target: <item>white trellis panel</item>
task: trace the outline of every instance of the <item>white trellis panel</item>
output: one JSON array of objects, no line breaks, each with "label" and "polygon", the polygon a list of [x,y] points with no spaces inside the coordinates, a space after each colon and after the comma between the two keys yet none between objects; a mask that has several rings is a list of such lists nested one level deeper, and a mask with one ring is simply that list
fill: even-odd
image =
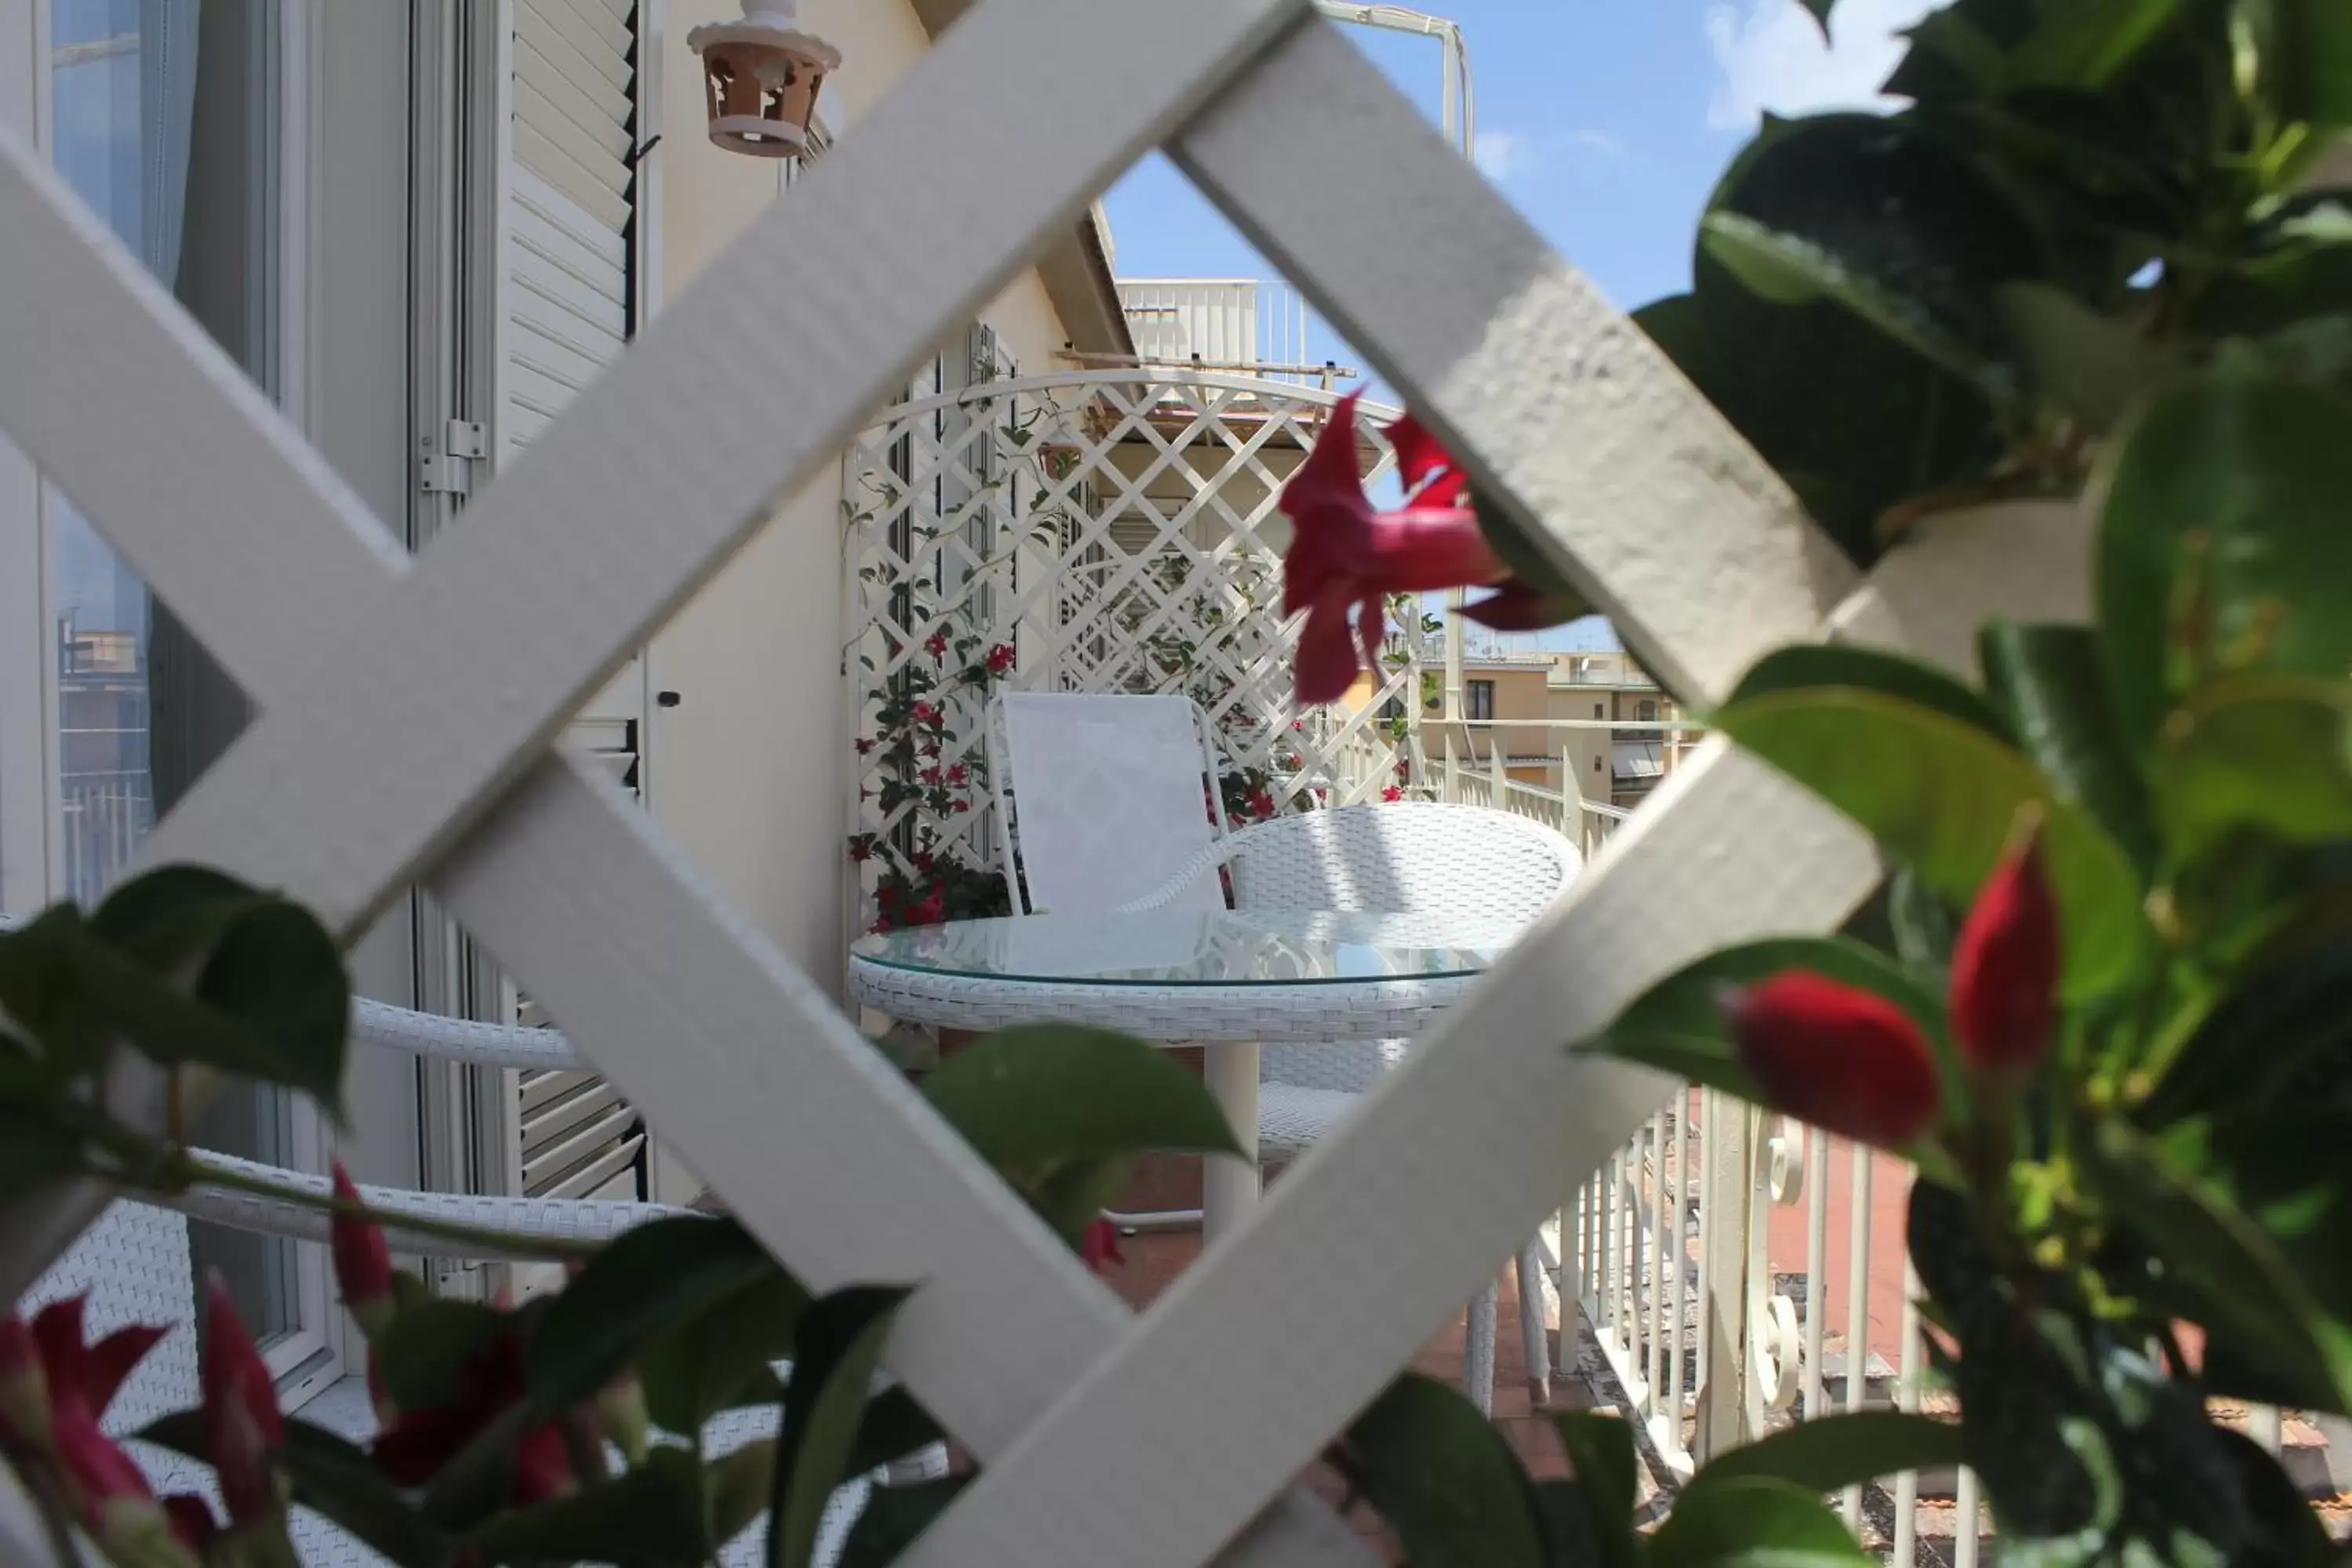
[{"label": "white trellis panel", "polygon": [[[1294,628],[1280,617],[1280,554],[1290,538],[1278,495],[1328,418],[1336,395],[1238,375],[1120,370],[995,381],[902,405],[861,435],[847,455],[845,544],[853,832],[872,837],[875,866],[944,847],[978,867],[995,861],[982,732],[984,701],[994,689],[1188,695],[1207,713],[1228,776],[1283,811],[1379,799],[1408,753],[1389,714],[1417,726],[1420,704],[1414,636],[1397,637],[1381,679],[1348,708],[1303,709],[1295,700]],[[886,702],[901,710],[919,696],[940,709],[940,726],[918,747],[906,724],[877,721]],[[1391,471],[1394,460],[1378,429],[1395,411],[1366,410],[1360,426],[1368,479]],[[961,679],[995,647],[1013,659],[1001,679]],[[933,775],[951,798],[943,818],[933,795],[908,791],[908,775]]]},{"label": "white trellis panel", "polygon": [[[786,1263],[818,1290],[858,1280],[919,1281],[889,1358],[918,1395],[987,1463],[982,1479],[915,1548],[908,1563],[1171,1568],[1204,1561],[1360,1563],[1364,1548],[1290,1479],[1569,1190],[1656,1109],[1662,1079],[1561,1051],[1661,973],[1722,942],[1837,921],[1877,875],[1867,841],[1835,814],[1717,741],[1702,747],[1596,860],[1575,892],[1241,1227],[1133,1323],[790,965],[715,902],[593,763],[547,752],[565,718],[931,348],[1145,147],[1160,139],[1507,499],[1680,693],[1704,700],[1770,646],[1822,634],[1853,578],[1761,463],[1302,0],[984,0],[802,184],[788,217],[758,224],[424,558],[410,563],[184,316],[16,142],[0,135],[0,425],[68,490],[257,701],[263,715],[156,834],[148,860],[185,857],[284,887],[349,932],[406,879],[423,875]],[[0,1217],[0,1280],[14,1297],[104,1198],[77,1188]],[[1901,645],[1916,599],[1864,591],[1849,624]],[[2008,597],[2011,574],[1960,581],[1927,615],[1968,617],[1974,586]],[[142,433],[137,462],[121,460],[125,421]]]}]

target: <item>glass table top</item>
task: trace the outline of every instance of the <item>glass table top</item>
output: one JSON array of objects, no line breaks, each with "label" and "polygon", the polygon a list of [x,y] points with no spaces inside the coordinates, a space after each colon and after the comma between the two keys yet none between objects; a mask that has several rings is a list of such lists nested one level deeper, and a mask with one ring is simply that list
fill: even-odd
[{"label": "glass table top", "polygon": [[1438,914],[1289,910],[1169,910],[1134,913],[1048,914],[953,922],[862,937],[852,946],[853,958],[868,964],[960,977],[1021,982],[1168,986],[1340,984],[1468,976],[1482,972],[1521,934],[1520,924]]}]

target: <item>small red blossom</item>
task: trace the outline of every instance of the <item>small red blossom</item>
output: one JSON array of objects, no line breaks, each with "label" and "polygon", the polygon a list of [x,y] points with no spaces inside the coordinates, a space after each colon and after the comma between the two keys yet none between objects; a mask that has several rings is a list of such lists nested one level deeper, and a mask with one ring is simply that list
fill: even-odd
[{"label": "small red blossom", "polygon": [[1013,668],[1015,661],[1015,650],[1011,644],[998,644],[990,648],[985,657],[986,668],[990,674],[1001,676],[1009,672]]},{"label": "small red blossom", "polygon": [[914,703],[910,710],[911,719],[918,725],[935,726],[941,722],[941,712],[938,707],[929,702],[919,702]]},{"label": "small red blossom", "polygon": [[[377,1342],[390,1325],[395,1305],[394,1269],[381,1229],[360,1215],[339,1211],[332,1219],[331,1252],[336,1275],[346,1306],[371,1343]],[[362,1196],[340,1160],[332,1166],[334,1196],[342,1204],[357,1205]]]},{"label": "small red blossom", "polygon": [[873,845],[869,839],[860,837],[852,840],[848,847],[848,857],[854,863],[864,863],[869,861],[874,854]]},{"label": "small red blossom", "polygon": [[938,765],[919,770],[918,776],[920,784],[935,786],[940,784],[942,774],[941,770]]},{"label": "small red blossom", "polygon": [[905,923],[915,926],[925,926],[941,923],[945,919],[945,898],[943,889],[934,889],[921,900],[908,907],[905,916]]},{"label": "small red blossom", "polygon": [[1381,798],[1384,803],[1396,803],[1402,799],[1404,791],[1399,786],[1392,784],[1383,788]]},{"label": "small red blossom", "polygon": [[220,1529],[209,1504],[203,1497],[191,1493],[173,1493],[162,1498],[160,1504],[173,1537],[180,1545],[201,1559],[206,1555],[220,1534]]},{"label": "small red blossom", "polygon": [[194,1557],[174,1538],[169,1520],[133,1459],[100,1429],[100,1422],[121,1385],[168,1330],[144,1326],[126,1327],[91,1344],[84,1340],[84,1297],[73,1297],[46,1306],[27,1326],[12,1312],[0,1324],[0,1413],[8,1440],[52,1460],[79,1520],[114,1562],[194,1568]]},{"label": "small red blossom", "polygon": [[945,774],[945,781],[950,787],[965,787],[970,782],[969,766],[961,763],[948,768]]},{"label": "small red blossom", "polygon": [[1790,970],[1744,990],[1730,1003],[1730,1022],[1740,1058],[1757,1079],[1772,1107],[1835,1134],[1886,1148],[1901,1148],[1932,1129],[1940,1112],[1941,1088],[1930,1047],[1918,1024],[1892,1001],[1813,972]]},{"label": "small red blossom", "polygon": [[2046,1052],[2053,1033],[2063,956],[2060,910],[2042,863],[2037,835],[2031,834],[1999,865],[1982,888],[1956,941],[1950,977],[1950,1012],[1961,1053],[1977,1073],[2012,1079],[2032,1071]]},{"label": "small red blossom", "polygon": [[936,863],[934,855],[929,850],[916,850],[912,856],[912,862],[918,872],[929,873],[934,868]]},{"label": "small red blossom", "polygon": [[1273,816],[1277,809],[1271,793],[1264,788],[1252,793],[1245,803],[1248,811],[1253,818],[1262,820]]},{"label": "small red blossom", "polygon": [[272,1374],[261,1358],[216,1271],[206,1281],[205,1327],[201,1372],[206,1449],[216,1472],[231,1530],[238,1530],[276,1518],[280,1509],[272,1458],[285,1442],[283,1418],[278,1407]]},{"label": "small red blossom", "polygon": [[971,802],[964,800],[956,800],[951,802],[949,809],[951,815],[963,814],[968,813],[971,809]]},{"label": "small red blossom", "polygon": [[857,754],[862,755],[870,754],[875,748],[875,742],[872,739],[861,737],[855,742],[855,749]]},{"label": "small red blossom", "polygon": [[[402,1487],[423,1487],[482,1430],[526,1396],[520,1335],[509,1330],[495,1336],[467,1363],[459,1380],[460,1394],[448,1404],[399,1414],[375,1439],[370,1453],[380,1471]],[[520,1506],[569,1493],[575,1484],[560,1421],[551,1420],[526,1427],[517,1441],[511,1500]]]},{"label": "small red blossom", "polygon": [[1089,1223],[1082,1234],[1079,1249],[1081,1258],[1087,1268],[1099,1275],[1107,1274],[1111,1267],[1125,1262],[1116,1226],[1108,1219],[1098,1217]]},{"label": "small red blossom", "polygon": [[924,649],[934,658],[942,658],[949,648],[949,640],[944,634],[935,632],[924,643]]}]

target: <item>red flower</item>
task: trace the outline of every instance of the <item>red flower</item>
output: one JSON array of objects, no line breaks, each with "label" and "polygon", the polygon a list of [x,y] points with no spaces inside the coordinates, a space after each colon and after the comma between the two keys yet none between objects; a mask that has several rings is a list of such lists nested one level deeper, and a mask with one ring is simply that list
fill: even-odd
[{"label": "red flower", "polygon": [[951,815],[968,813],[971,808],[970,802],[965,800],[957,800],[950,803],[949,809]]},{"label": "red flower", "polygon": [[1438,482],[1426,485],[1427,499],[1449,507],[1468,507],[1471,503],[1467,476],[1462,474],[1454,458],[1409,412],[1384,431],[1397,459],[1401,479],[1408,489],[1420,490],[1433,478]]},{"label": "red flower", "polygon": [[201,1559],[206,1554],[221,1531],[209,1504],[204,1498],[191,1493],[174,1493],[163,1498],[160,1504],[173,1540]]},{"label": "red flower", "polygon": [[934,855],[929,850],[917,850],[912,857],[912,863],[919,872],[928,873],[932,870],[936,863]]},{"label": "red flower", "polygon": [[940,923],[945,920],[944,890],[936,889],[908,910],[905,918],[908,925],[924,926]]},{"label": "red flower", "polygon": [[969,782],[969,770],[966,764],[959,763],[951,766],[946,771],[945,781],[950,787],[964,787]]},{"label": "red flower", "polygon": [[1833,1133],[1884,1147],[1901,1148],[1930,1130],[1940,1112],[1940,1085],[1930,1047],[1918,1025],[1896,1005],[1878,995],[1810,972],[1790,970],[1745,990],[1730,1005],[1730,1020],[1739,1055],[1773,1107]]},{"label": "red flower", "polygon": [[853,862],[863,863],[868,861],[874,853],[871,840],[862,837],[852,840],[848,847],[848,854]]},{"label": "red flower", "polygon": [[941,721],[941,711],[933,704],[927,702],[916,702],[910,711],[912,720],[916,724],[936,726]]},{"label": "red flower", "polygon": [[1098,1274],[1106,1274],[1111,1265],[1123,1264],[1125,1259],[1119,1245],[1117,1228],[1109,1220],[1098,1217],[1089,1223],[1082,1234],[1079,1248],[1081,1258],[1087,1268]]},{"label": "red flower", "polygon": [[920,770],[919,773],[919,781],[925,785],[939,785],[941,782],[941,770],[936,766]]},{"label": "red flower", "polygon": [[[395,1304],[394,1267],[381,1229],[359,1215],[338,1211],[332,1219],[331,1249],[336,1276],[347,1307],[371,1343],[379,1341],[390,1325]],[[362,1197],[340,1160],[333,1164],[334,1195],[342,1204],[359,1205]]]},{"label": "red flower", "polygon": [[1402,799],[1404,791],[1399,786],[1391,784],[1383,789],[1381,798],[1384,803],[1396,803]]},{"label": "red flower", "polygon": [[1978,1073],[2015,1079],[2032,1071],[2048,1048],[2055,1024],[2057,990],[2062,964],[2062,935],[2058,905],[2043,868],[2037,835],[2031,835],[1998,866],[1980,891],[1956,942],[1950,978],[1950,1007],[1961,1053]]},{"label": "red flower", "polygon": [[1262,820],[1275,816],[1276,808],[1276,802],[1268,790],[1261,789],[1252,793],[1245,803],[1248,811],[1253,818]]},{"label": "red flower", "polygon": [[[376,1438],[370,1451],[379,1469],[400,1487],[422,1487],[495,1419],[525,1397],[521,1336],[510,1331],[499,1333],[473,1356],[460,1374],[458,1395],[449,1403],[420,1410],[401,1412]],[[518,1505],[544,1500],[572,1489],[573,1479],[560,1421],[547,1421],[524,1429],[518,1440],[511,1501]]]},{"label": "red flower", "polygon": [[1294,538],[1285,559],[1283,614],[1307,613],[1296,659],[1299,700],[1311,703],[1335,701],[1353,683],[1360,663],[1377,671],[1389,595],[1504,581],[1509,571],[1487,544],[1460,486],[1437,480],[1399,512],[1378,513],[1363,487],[1357,457],[1356,407],[1360,394],[1351,394],[1338,405],[1302,466],[1286,485],[1278,504],[1294,523]]},{"label": "red flower", "polygon": [[113,1562],[193,1568],[195,1560],[174,1537],[168,1518],[134,1461],[100,1430],[100,1420],[121,1385],[167,1330],[142,1326],[126,1327],[90,1345],[84,1339],[84,1297],[55,1301],[38,1313],[28,1327],[12,1312],[0,1324],[0,1415],[9,1441],[50,1459],[82,1524]]},{"label": "red flower", "polygon": [[855,742],[855,749],[857,754],[862,755],[869,754],[875,749],[875,742],[872,739],[861,737]]},{"label": "red flower", "polygon": [[207,1277],[205,1331],[201,1370],[206,1447],[217,1476],[232,1531],[276,1518],[281,1508],[271,1458],[285,1444],[284,1423],[278,1407],[272,1374],[261,1358],[216,1272]]},{"label": "red flower", "polygon": [[1015,650],[1011,644],[998,644],[990,648],[985,657],[986,669],[992,675],[1003,675],[1013,668],[1015,661]]},{"label": "red flower", "polygon": [[944,634],[935,632],[924,643],[925,651],[935,658],[943,657],[948,650],[949,640]]}]

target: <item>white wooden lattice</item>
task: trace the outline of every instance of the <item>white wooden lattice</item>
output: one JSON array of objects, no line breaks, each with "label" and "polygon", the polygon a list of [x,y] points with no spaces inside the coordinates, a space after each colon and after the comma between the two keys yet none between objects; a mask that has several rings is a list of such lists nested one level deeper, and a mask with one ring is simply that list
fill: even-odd
[{"label": "white wooden lattice", "polygon": [[[1279,557],[1290,536],[1276,500],[1338,400],[1335,394],[1236,375],[1132,370],[1071,373],[992,382],[902,405],[860,436],[846,456],[844,555],[847,580],[845,671],[855,807],[850,829],[870,844],[873,870],[937,847],[979,867],[996,860],[983,742],[984,701],[994,690],[1178,693],[1202,705],[1227,771],[1227,804],[1244,815],[1377,800],[1394,782],[1421,710],[1415,637],[1399,635],[1380,682],[1349,708],[1302,708],[1294,698],[1295,627],[1279,615]],[[1373,483],[1395,466],[1379,428],[1394,412],[1367,410],[1361,426]],[[916,742],[903,711],[919,700],[940,714]],[[993,650],[1005,668],[976,679]]]},{"label": "white wooden lattice", "polygon": [[[909,1563],[1178,1565],[1206,1560],[1362,1563],[1353,1536],[1288,1479],[1662,1096],[1659,1079],[1560,1051],[1657,975],[1720,942],[1838,921],[1876,876],[1867,843],[1826,808],[1716,742],[1681,769],[1559,909],[1357,1115],[1140,1321],[1131,1320],[882,1065],[815,986],[715,902],[606,779],[550,747],[566,716],[925,355],[1093,193],[1158,140],[1353,340],[1612,615],[1670,687],[1706,700],[1766,647],[1823,633],[1853,579],[1773,477],[1652,349],[1441,142],[1381,75],[1297,0],[986,0],[803,184],[788,216],[759,224],[435,546],[412,563],[144,274],[16,142],[0,136],[0,426],[72,495],[259,703],[263,716],[153,837],[147,859],[199,858],[289,890],[350,933],[412,877],[430,883],[788,1264],[818,1290],[858,1280],[918,1280],[891,1362],[988,1468]],[[1926,594],[1869,586],[1843,612],[1858,634],[1937,647],[1988,605],[1963,589]],[[103,1200],[80,1191],[0,1217],[12,1299]]]}]

